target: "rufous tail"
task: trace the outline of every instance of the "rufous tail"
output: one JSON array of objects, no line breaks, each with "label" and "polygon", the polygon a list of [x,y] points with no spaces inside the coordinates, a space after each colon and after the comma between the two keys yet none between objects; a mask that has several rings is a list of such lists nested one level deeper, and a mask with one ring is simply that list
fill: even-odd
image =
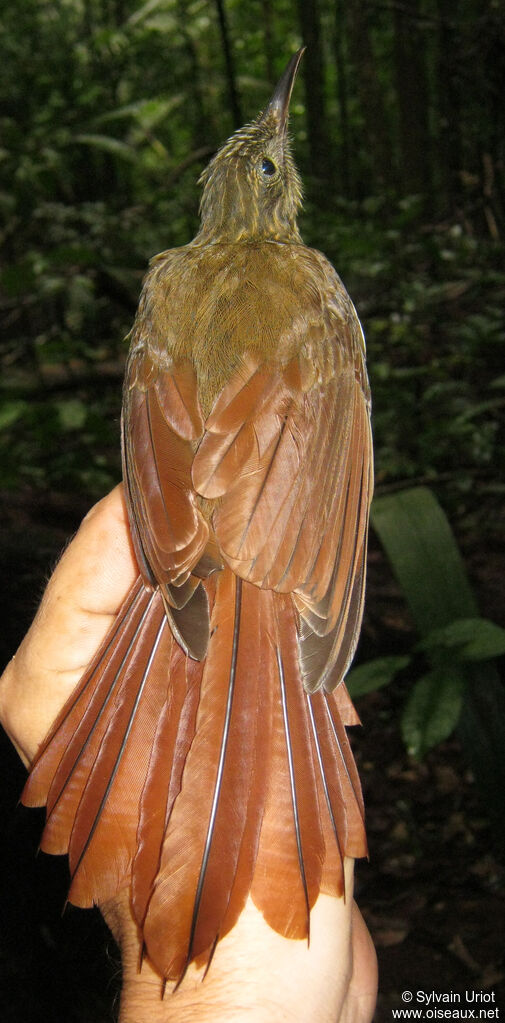
[{"label": "rufous tail", "polygon": [[108,901],[124,886],[131,886],[132,910],[143,932],[146,953],[164,978],[179,981],[191,961],[208,965],[218,941],[235,925],[249,894],[272,928],[290,938],[308,937],[310,911],[320,891],[343,894],[343,858],[367,855],[361,789],[344,726],[358,721],[343,682],[331,695],[322,691],[309,695],[303,690],[298,663],[296,614],[291,598],[237,579],[228,568],[203,582],[211,610],[211,637],[206,658],[200,663],[185,655],[171,633],[160,591],[146,588],[139,577],[125,600],[103,645],[60,715],[35,762],[21,799],[27,805],[48,807],[41,849],[54,854],[68,853],[72,879],[68,899],[79,907]]}]

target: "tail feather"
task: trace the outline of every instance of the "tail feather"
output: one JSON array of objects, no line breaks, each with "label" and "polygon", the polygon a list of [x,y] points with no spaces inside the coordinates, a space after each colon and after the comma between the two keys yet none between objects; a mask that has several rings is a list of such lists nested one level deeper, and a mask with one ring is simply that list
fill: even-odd
[{"label": "tail feather", "polygon": [[313,704],[318,699],[307,695],[307,707],[311,725],[313,748],[317,762],[316,781],[321,824],[325,849],[325,854],[320,889],[338,897],[344,894],[344,887],[342,817],[339,806],[334,806],[331,771],[332,759],[325,737],[319,734],[317,729]]},{"label": "tail feather", "polygon": [[[261,670],[261,653],[264,640],[265,622],[262,615],[262,595],[258,589],[236,580],[241,592],[240,626],[237,650],[237,683],[227,755],[227,790],[223,784],[222,821],[216,820],[216,832],[221,834],[220,842],[216,843],[201,904],[201,917],[208,920],[200,936],[195,933],[195,951],[200,945],[212,954],[217,939],[225,935],[235,924],[244,906],[251,887],[266,797],[270,740],[269,716],[268,709],[270,695]],[[230,864],[229,875],[221,901],[222,915],[220,922],[215,919],[214,899],[226,858],[222,843],[229,844],[231,831],[235,830],[237,849]],[[236,798],[243,799],[243,810],[239,826],[237,826]],[[235,790],[239,773],[241,777],[242,795]],[[212,940],[212,946],[207,945],[209,936]]]},{"label": "tail feather", "polygon": [[331,698],[342,721],[343,725],[348,727],[352,726],[361,725],[361,720],[352,702],[346,685],[343,681],[335,687],[332,686],[331,693]]},{"label": "tail feather", "polygon": [[[80,799],[87,775],[83,774],[82,787],[69,798],[68,788],[70,779],[75,780],[75,770],[82,765],[85,753],[89,763],[92,755],[90,746],[97,752],[113,708],[112,701],[121,671],[132,648],[132,639],[146,610],[146,604],[153,595],[143,588],[139,579],[126,598],[112,628],[76,690],[61,712],[33,765],[22,795],[23,802],[29,806],[47,806],[47,820],[43,848],[47,851],[55,854],[67,851],[71,825]],[[63,798],[69,800],[68,829],[60,834],[54,810]]]},{"label": "tail feather", "polygon": [[[212,638],[202,679],[195,734],[184,765],[181,791],[175,800],[161,852],[159,870],[147,909],[144,925],[144,937],[148,953],[169,979],[177,979],[186,967],[201,899],[201,883],[209,853],[209,834],[213,829],[222,776],[223,763],[229,729],[230,710],[235,680],[234,635],[236,604],[234,580],[227,576],[228,592],[223,602],[217,596],[211,623]],[[212,684],[215,669],[221,683]],[[218,584],[218,591],[224,589],[221,578]]]},{"label": "tail feather", "polygon": [[345,728],[338,712],[337,706],[331,695],[324,693],[323,697],[334,740],[334,754],[339,764],[338,777],[338,783],[340,787],[340,803],[345,809],[345,824],[343,829],[346,855],[352,857],[362,857],[368,855],[364,823],[364,806],[360,780]]},{"label": "tail feather", "polygon": [[[298,665],[293,611],[288,598],[277,598],[282,610],[272,609],[275,623],[273,662],[269,673],[276,683],[273,699],[272,760],[268,794],[251,896],[272,928],[288,937],[297,938],[308,937],[310,910],[318,895],[324,854],[324,846],[319,817],[316,783],[304,693]],[[269,600],[273,605],[274,595],[267,594]]]},{"label": "tail feather", "polygon": [[41,847],[50,852],[68,852],[73,877],[69,897],[78,906],[111,899],[121,887],[131,886],[133,911],[143,934],[148,956],[165,978],[180,981],[191,960],[208,966],[217,942],[235,925],[249,894],[270,925],[286,937],[309,937],[310,911],[320,891],[343,893],[343,857],[366,855],[361,792],[344,725],[357,719],[344,685],[338,686],[332,695],[305,693],[299,667],[297,613],[290,597],[239,580],[227,569],[202,581],[211,613],[211,636],[205,662],[193,661],[180,647],[169,628],[161,593],[135,583],[102,647],[52,731],[33,768],[22,799],[31,806],[47,803],[48,817]]},{"label": "tail feather", "polygon": [[138,646],[126,671],[118,694],[113,717],[110,721],[98,754],[93,764],[76,815],[69,844],[69,865],[73,876],[69,898],[78,905],[104,901],[110,891],[116,892],[130,881],[133,861],[136,849],[139,805],[148,770],[153,738],[166,697],[168,685],[167,666],[174,641],[162,608],[155,606],[153,615],[148,616],[138,638]]},{"label": "tail feather", "polygon": [[140,803],[138,834],[138,846],[133,865],[132,884],[132,906],[139,926],[143,927],[149,901],[160,864],[160,857],[166,826],[176,797],[180,791],[183,769],[196,728],[196,716],[203,668],[202,664],[185,657],[181,649],[175,643],[169,669],[170,689],[156,729],[148,772]]},{"label": "tail feather", "polygon": [[[148,952],[157,963],[162,962],[164,975],[179,980],[191,959],[211,955],[215,943],[235,922],[245,902],[251,883],[253,853],[261,823],[265,765],[260,759],[259,730],[255,725],[261,700],[257,650],[259,636],[258,605],[260,594],[252,587],[245,588],[228,572],[219,579],[211,625],[213,636],[203,676],[195,739],[189,752],[183,774],[181,791],[174,804],[162,850],[159,873],[147,911],[144,932]],[[250,794],[255,791],[253,808]]]}]

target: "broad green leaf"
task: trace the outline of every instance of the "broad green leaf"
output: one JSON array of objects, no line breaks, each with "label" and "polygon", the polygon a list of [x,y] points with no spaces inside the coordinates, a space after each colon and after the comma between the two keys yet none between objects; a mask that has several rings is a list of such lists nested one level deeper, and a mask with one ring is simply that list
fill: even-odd
[{"label": "broad green leaf", "polygon": [[348,673],[345,680],[346,685],[352,698],[354,698],[379,689],[389,684],[397,673],[407,666],[410,662],[410,657],[397,655],[378,658],[358,666]]},{"label": "broad green leaf", "polygon": [[409,753],[420,759],[431,748],[449,736],[457,725],[460,716],[466,679],[463,670],[458,670],[457,665],[443,665],[430,672],[417,681],[410,694],[402,716],[402,734]]},{"label": "broad green leaf", "polygon": [[448,521],[434,494],[427,488],[422,487],[402,491],[396,494],[376,498],[372,505],[372,522],[389,558],[393,571],[403,590],[420,633],[424,636],[436,628],[449,623],[456,618],[478,617],[478,608],[457,546]]},{"label": "broad green leaf", "polygon": [[455,620],[442,628],[433,630],[419,646],[426,650],[441,648],[459,648],[458,657],[463,660],[472,661],[486,660],[500,656],[505,653],[505,630],[488,619],[480,618],[467,618]]}]

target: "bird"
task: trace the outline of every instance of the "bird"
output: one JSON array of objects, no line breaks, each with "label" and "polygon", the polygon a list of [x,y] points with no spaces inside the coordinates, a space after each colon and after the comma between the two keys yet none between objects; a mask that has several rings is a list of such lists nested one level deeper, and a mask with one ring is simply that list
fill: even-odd
[{"label": "bird", "polygon": [[320,893],[344,896],[343,859],[367,856],[362,790],[345,728],[359,722],[344,681],[357,644],[363,611],[368,521],[373,485],[372,438],[364,337],[355,308],[334,268],[322,253],[304,244],[296,222],[303,196],[288,129],[289,103],[303,48],[291,57],[265,109],[228,139],[203,172],[199,230],[191,242],[155,256],[146,275],[132,331],[124,381],[121,433],[124,487],[138,574],[104,641],[35,757],[21,800],[28,806],[47,806],[41,849],[68,856],[71,880],[67,899],[78,906],[100,905],[127,888],[146,956],[164,982],[180,983],[191,963],[208,970],[218,942],[233,928],[250,898],[272,928],[289,939],[309,939],[311,910]]}]

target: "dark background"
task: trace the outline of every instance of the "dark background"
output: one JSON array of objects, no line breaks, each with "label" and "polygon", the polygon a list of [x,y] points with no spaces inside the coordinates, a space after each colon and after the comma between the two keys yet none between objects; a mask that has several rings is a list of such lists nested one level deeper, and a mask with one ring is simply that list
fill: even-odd
[{"label": "dark background", "polygon": [[[291,129],[305,185],[304,239],[327,253],[350,290],[366,330],[373,398],[378,496],[428,485],[449,519],[482,615],[503,626],[503,509],[505,138],[505,16],[502,3],[477,0],[332,0],[248,0],[61,0],[4,0],[1,17],[0,110],[0,348],[1,648],[7,661],[31,619],[51,566],[90,504],[119,479],[119,407],[125,336],[131,325],[143,273],[151,254],[191,239],[197,224],[197,177],[214,150],[234,128],[258,114],[291,53],[303,42],[307,47],[292,103]],[[420,762],[405,751],[403,715],[418,672],[415,651],[411,669],[357,703],[365,727],[353,737],[368,804],[370,863],[358,866],[358,896],[378,948],[381,972],[378,1020],[389,1020],[403,990],[495,992],[496,1005],[505,1009],[503,828],[496,796],[476,786],[468,734],[461,749],[461,729],[435,745]],[[100,1023],[114,1018],[119,978],[119,957],[97,914],[68,909],[61,919],[66,883],[65,865],[36,853],[41,817],[16,805],[25,774],[5,739],[1,749],[3,842],[0,902],[0,1011],[2,1023],[60,1020]],[[372,532],[367,611],[358,661],[413,653],[418,639],[413,618],[376,536]]]}]

